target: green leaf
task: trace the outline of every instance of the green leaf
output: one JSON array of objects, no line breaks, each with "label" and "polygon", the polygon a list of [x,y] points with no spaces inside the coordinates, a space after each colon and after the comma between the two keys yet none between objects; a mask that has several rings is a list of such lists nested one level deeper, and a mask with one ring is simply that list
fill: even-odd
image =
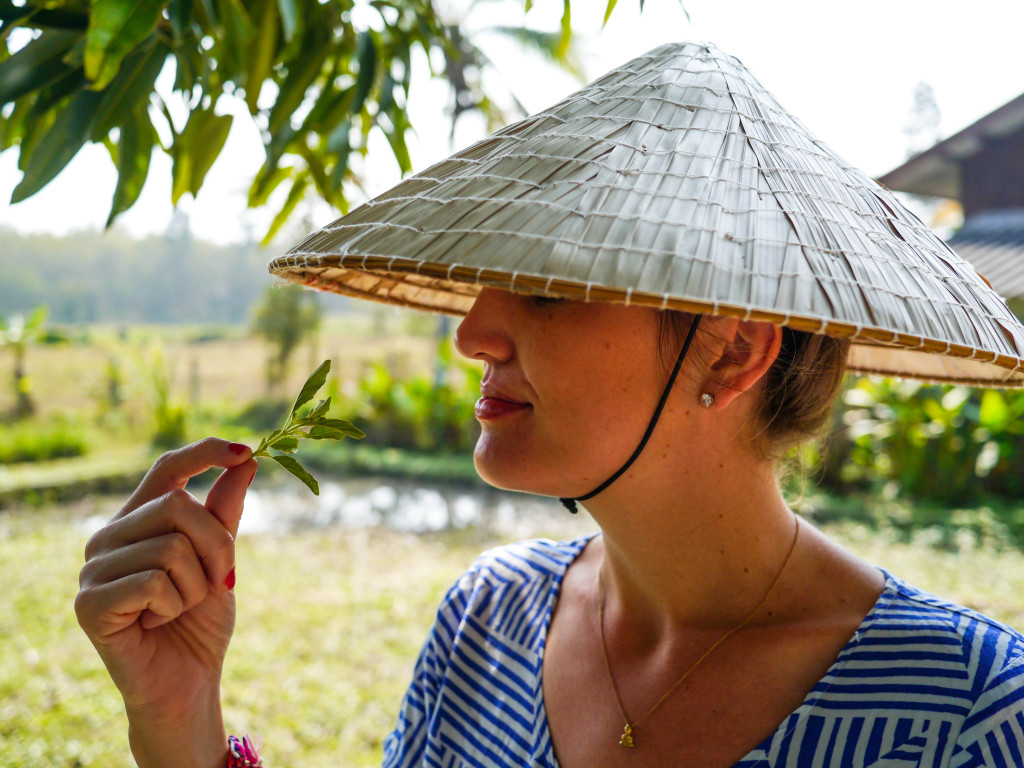
[{"label": "green leaf", "polygon": [[90,17],[84,63],[87,77],[93,90],[101,90],[111,82],[117,73],[125,56],[155,30],[167,0],[90,0]]},{"label": "green leaf", "polygon": [[294,180],[291,188],[283,206],[277,213],[262,241],[263,245],[269,245],[278,232],[304,197],[310,177],[308,172],[300,172]]},{"label": "green leaf", "polygon": [[56,177],[77,153],[89,136],[95,112],[100,100],[100,94],[84,90],[78,92],[71,100],[68,106],[62,111],[44,136],[40,138],[40,144],[46,151],[32,153],[22,179],[12,193],[11,204],[21,202],[37,192]]},{"label": "green leaf", "polygon": [[982,394],[979,417],[979,423],[990,430],[997,431],[1003,429],[1010,418],[1010,411],[1004,394],[996,390],[987,390]]},{"label": "green leaf", "polygon": [[321,427],[334,430],[352,438],[361,439],[366,436],[363,432],[347,421],[338,419],[320,419],[314,427],[314,429]]},{"label": "green leaf", "polygon": [[193,16],[192,0],[170,0],[167,10],[167,15],[170,22],[175,43],[179,43],[189,34]]},{"label": "green leaf", "polygon": [[271,443],[269,447],[287,454],[292,454],[298,451],[299,443],[298,438],[292,437],[279,438],[276,442]]},{"label": "green leaf", "polygon": [[290,177],[293,169],[289,167],[278,167],[268,174],[265,174],[261,171],[254,180],[250,188],[248,196],[248,207],[255,208],[266,204],[271,193],[286,179]]},{"label": "green leaf", "polygon": [[179,48],[174,51],[175,65],[175,78],[172,90],[187,93],[191,93],[198,83],[199,73],[203,67],[203,62],[199,51],[192,47]]},{"label": "green leaf", "polygon": [[611,15],[617,3],[617,0],[608,0],[602,25],[602,27],[606,26]]},{"label": "green leaf", "polygon": [[154,34],[149,40],[126,58],[120,72],[102,92],[102,99],[98,107],[92,133],[92,141],[99,141],[110,132],[112,128],[124,121],[130,122],[135,111],[136,104],[148,105],[150,93],[170,51],[166,46],[157,42],[157,38]]},{"label": "green leaf", "polygon": [[205,110],[197,110],[192,112],[181,135],[176,138],[172,147],[172,201],[175,205],[186,192],[197,195],[205,177],[221,151],[229,133],[233,117],[229,115],[216,115],[212,106]]},{"label": "green leaf", "polygon": [[563,13],[561,19],[561,37],[557,52],[557,58],[564,58],[568,51],[572,37],[571,20],[571,4],[570,0],[564,0],[563,9]]},{"label": "green leaf", "polygon": [[42,35],[0,63],[0,104],[8,103],[26,94],[39,90],[69,74],[74,69],[63,62],[62,57],[83,35],[79,32],[68,32],[60,30],[46,30]]},{"label": "green leaf", "polygon": [[[60,106],[66,111],[70,98],[64,104],[50,105],[59,107],[37,111],[33,109],[34,105],[30,99],[25,99],[15,104],[15,109],[12,115],[11,120],[14,131],[20,131],[19,142],[18,169],[24,173],[32,163],[35,151],[51,129],[61,111]],[[31,105],[23,114],[19,107]],[[36,98],[34,102],[39,103],[40,98]]]},{"label": "green leaf", "polygon": [[335,163],[332,173],[332,187],[337,190],[341,190],[345,173],[348,167],[348,161],[351,151],[350,135],[351,129],[351,122],[347,120],[337,126],[328,138],[327,147],[327,152],[335,157]]},{"label": "green leaf", "polygon": [[83,70],[79,69],[71,72],[40,91],[30,98],[24,98],[14,102],[14,108],[5,122],[3,135],[0,139],[0,150],[19,144],[18,168],[23,171],[27,168],[34,147],[54,122],[58,112],[63,110],[72,95],[79,91],[85,83]]},{"label": "green leaf", "polygon": [[278,0],[279,11],[282,24],[284,38],[286,42],[290,42],[296,31],[298,16],[298,12],[294,0]]},{"label": "green leaf", "polygon": [[322,65],[327,55],[328,50],[324,45],[310,49],[305,49],[298,59],[288,64],[288,73],[280,88],[278,97],[270,113],[268,127],[271,134],[276,134],[284,127],[290,125],[291,118],[301,105],[308,89],[320,73]]},{"label": "green leaf", "polygon": [[340,91],[332,91],[330,82],[318,97],[303,124],[302,128],[320,133],[325,133],[333,129],[342,121],[348,118],[355,87],[351,86]]},{"label": "green leaf", "polygon": [[307,379],[304,384],[292,407],[291,412],[292,415],[296,414],[299,408],[309,402],[324,385],[331,367],[331,360],[325,360]]},{"label": "green leaf", "polygon": [[358,41],[357,58],[359,65],[359,71],[351,108],[352,115],[358,113],[363,107],[372,87],[376,75],[377,57],[377,51],[373,36],[370,31],[365,31],[360,34]]},{"label": "green leaf", "polygon": [[332,191],[328,177],[322,161],[315,151],[311,149],[305,144],[300,144],[298,147],[299,152],[306,162],[306,165],[317,189],[321,196],[330,201],[332,195]]},{"label": "green leaf", "polygon": [[196,142],[198,146],[194,156],[190,186],[190,191],[193,197],[197,196],[207,174],[219,155],[228,137],[233,120],[233,115],[214,115],[203,124]]},{"label": "green leaf", "polygon": [[361,431],[354,427],[343,430],[325,426],[313,426],[309,432],[309,437],[314,440],[331,439],[342,439],[346,437],[351,437],[357,439],[361,439],[366,436]]},{"label": "green leaf", "polygon": [[137,201],[147,177],[153,148],[156,142],[156,134],[149,117],[145,104],[139,104],[121,127],[117,153],[118,178],[110,213],[105,227],[109,229],[116,217],[129,208]]},{"label": "green leaf", "polygon": [[262,17],[256,38],[250,54],[250,63],[245,82],[245,91],[246,103],[251,114],[255,115],[258,110],[258,99],[263,83],[270,75],[278,45],[279,18],[277,0],[263,0],[264,4]]},{"label": "green leaf", "polygon": [[329,410],[331,403],[331,398],[330,397],[319,401],[317,405],[312,409],[306,418],[312,421],[318,420]]},{"label": "green leaf", "polygon": [[257,30],[247,9],[240,0],[221,0],[220,5],[222,22],[224,29],[217,39],[219,49],[220,77],[240,82],[244,80],[250,53],[250,44],[256,34]]},{"label": "green leaf", "polygon": [[405,133],[408,125],[404,111],[394,106],[389,115],[393,124],[392,129],[384,131],[400,169],[403,174],[410,172],[412,168],[411,161],[405,137]]},{"label": "green leaf", "polygon": [[286,455],[271,455],[270,458],[276,462],[294,476],[303,482],[315,495],[319,495],[319,486],[317,480],[295,459]]}]

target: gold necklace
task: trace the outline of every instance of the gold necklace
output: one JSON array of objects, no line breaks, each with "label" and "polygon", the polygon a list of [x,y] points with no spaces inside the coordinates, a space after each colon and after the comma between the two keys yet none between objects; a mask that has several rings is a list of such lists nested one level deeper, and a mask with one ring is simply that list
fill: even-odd
[{"label": "gold necklace", "polygon": [[708,648],[656,702],[646,713],[636,720],[631,722],[625,711],[612,673],[607,651],[604,630],[604,616],[605,600],[603,584],[599,569],[598,576],[599,598],[600,602],[599,623],[601,645],[605,666],[618,707],[625,723],[619,742],[620,746],[631,748],[635,747],[634,729],[657,709],[717,647],[733,634],[747,625],[772,594],[788,565],[796,545],[799,532],[799,518],[794,515],[795,529],[789,550],[783,563],[771,584],[757,605],[744,617],[742,621],[733,627]]}]

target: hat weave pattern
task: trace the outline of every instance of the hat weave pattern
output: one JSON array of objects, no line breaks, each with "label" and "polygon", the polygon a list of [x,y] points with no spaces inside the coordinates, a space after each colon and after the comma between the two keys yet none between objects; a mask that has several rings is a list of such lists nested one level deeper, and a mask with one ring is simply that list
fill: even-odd
[{"label": "hat weave pattern", "polygon": [[481,286],[595,301],[608,301],[763,320],[853,340],[850,363],[853,370],[975,384],[1024,387],[1024,327],[974,270],[884,189],[829,149],[781,106],[736,59],[710,45],[687,43],[665,45],[616,69],[552,107],[516,123],[416,175],[317,232],[270,265],[273,274],[317,288],[429,310],[465,314]]}]

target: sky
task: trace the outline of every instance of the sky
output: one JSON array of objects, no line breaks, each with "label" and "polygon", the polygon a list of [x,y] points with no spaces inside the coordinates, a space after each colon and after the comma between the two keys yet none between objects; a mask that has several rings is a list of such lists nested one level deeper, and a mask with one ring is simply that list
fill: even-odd
[{"label": "sky", "polygon": [[[916,85],[923,80],[932,87],[942,113],[941,136],[949,136],[1024,92],[1024,49],[1019,40],[1024,25],[1024,3],[1019,0],[828,0],[685,0],[686,17],[679,0],[647,0],[641,14],[638,0],[620,0],[607,27],[600,27],[606,0],[573,0],[573,24],[589,81],[662,43],[682,40],[709,41],[740,59],[771,92],[813,132],[851,163],[876,177],[899,165],[906,157],[907,139],[904,133]],[[0,155],[0,224],[20,231],[59,234],[104,226],[117,177],[105,148],[93,145],[85,147],[59,177],[38,195],[13,207],[7,203],[19,177],[14,150]],[[195,236],[224,244],[262,236],[273,212],[245,209],[245,193],[264,156],[259,134],[247,115],[240,112],[227,144],[197,199],[181,202]],[[452,145],[444,106],[448,100],[446,85],[417,73],[409,108],[418,135],[409,138],[414,172],[424,168],[485,135],[480,121],[464,120]],[[491,52],[502,78],[531,113],[547,108],[583,85],[507,47],[495,46]],[[117,226],[135,236],[164,232],[170,219],[170,160],[157,152],[139,203],[119,219]],[[379,195],[401,178],[383,138],[370,146],[372,161],[366,168],[366,192]],[[524,6],[517,0],[504,4],[480,3],[478,23],[520,23]],[[529,23],[556,29],[562,3],[557,0],[535,0]],[[338,215],[324,204],[311,199],[302,210],[320,227]]]}]

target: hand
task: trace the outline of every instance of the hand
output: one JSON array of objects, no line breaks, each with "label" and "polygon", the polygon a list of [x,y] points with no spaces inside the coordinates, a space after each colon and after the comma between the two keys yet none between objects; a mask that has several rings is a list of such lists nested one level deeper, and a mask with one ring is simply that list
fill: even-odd
[{"label": "hand", "polygon": [[[217,743],[224,754],[225,744],[219,706],[219,677],[235,621],[234,580],[234,538],[240,521],[245,493],[257,469],[249,448],[212,437],[160,456],[122,510],[88,541],[75,608],[80,623],[97,650],[123,697],[132,727],[132,746],[138,760],[137,737],[146,742],[146,731],[166,731],[173,725],[179,743],[191,739],[179,729],[212,718],[209,744]],[[184,489],[189,479],[211,467],[226,467],[202,504]],[[192,733],[192,741],[203,741],[203,734]]]}]

